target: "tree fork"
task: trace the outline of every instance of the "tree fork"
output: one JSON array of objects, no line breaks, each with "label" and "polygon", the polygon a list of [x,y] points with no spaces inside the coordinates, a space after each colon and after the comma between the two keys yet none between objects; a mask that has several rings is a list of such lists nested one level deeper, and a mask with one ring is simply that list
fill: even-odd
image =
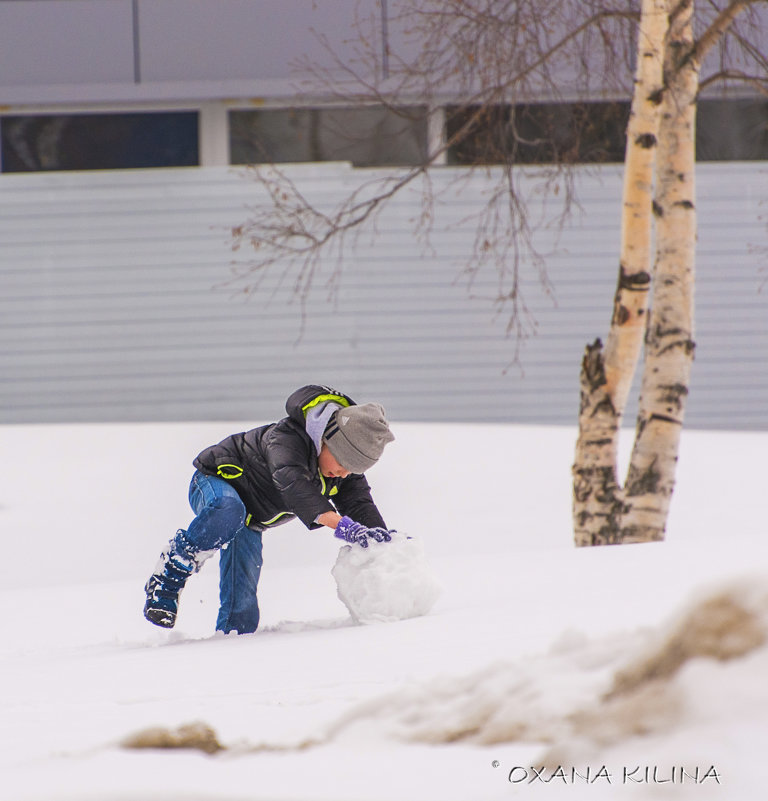
[{"label": "tree fork", "polygon": [[618,436],[627,399],[646,333],[649,290],[651,286],[651,250],[653,219],[653,182],[661,111],[664,41],[668,23],[666,0],[642,0],[637,46],[638,60],[628,128],[624,179],[620,266],[609,335],[604,350],[600,339],[587,346],[581,369],[581,397],[578,438],[572,474],[574,483],[573,504],[574,535],[577,546],[620,543],[635,535],[625,529],[623,521],[632,510],[617,478]]}]

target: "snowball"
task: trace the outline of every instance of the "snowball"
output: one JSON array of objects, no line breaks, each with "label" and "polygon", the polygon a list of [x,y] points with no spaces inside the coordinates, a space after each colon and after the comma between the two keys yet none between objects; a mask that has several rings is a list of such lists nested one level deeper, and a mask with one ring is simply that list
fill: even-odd
[{"label": "snowball", "polygon": [[353,619],[358,623],[388,622],[426,615],[435,603],[441,591],[439,583],[428,566],[420,540],[394,531],[391,542],[380,543],[370,540],[368,549],[355,545],[346,545],[340,549],[336,563],[331,572],[336,581],[338,598],[344,603]]}]

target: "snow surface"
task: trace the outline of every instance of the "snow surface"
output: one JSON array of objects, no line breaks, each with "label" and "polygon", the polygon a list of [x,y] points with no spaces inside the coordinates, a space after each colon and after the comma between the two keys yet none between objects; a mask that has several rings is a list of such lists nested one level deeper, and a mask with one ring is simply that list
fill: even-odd
[{"label": "snow surface", "polygon": [[[667,540],[663,543],[575,550],[571,538],[569,477],[576,431],[566,427],[396,424],[396,439],[369,477],[388,525],[416,534],[443,591],[428,615],[357,626],[337,596],[332,570],[341,544],[330,535],[291,524],[266,535],[261,590],[262,628],[252,636],[215,635],[217,564],[212,558],[186,588],[176,629],[165,632],[142,619],[143,584],[167,538],[191,519],[185,496],[195,453],[242,426],[227,424],[28,426],[0,427],[0,523],[4,553],[0,569],[2,708],[0,712],[0,801],[493,801],[504,799],[763,799],[768,721],[765,488],[763,461],[768,434],[685,431]],[[192,722],[206,725],[223,749],[213,755],[197,750],[127,749],[121,743],[153,727],[173,731]],[[679,631],[695,631],[686,614],[721,623],[737,648],[726,661],[713,655],[681,657]],[[617,676],[642,675],[671,638],[677,658],[672,670],[615,695]]]}]

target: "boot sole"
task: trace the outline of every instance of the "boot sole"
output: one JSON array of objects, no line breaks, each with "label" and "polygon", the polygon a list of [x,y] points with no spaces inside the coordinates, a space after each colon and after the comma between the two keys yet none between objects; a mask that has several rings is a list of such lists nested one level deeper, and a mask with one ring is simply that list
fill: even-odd
[{"label": "boot sole", "polygon": [[175,623],[176,615],[164,609],[149,608],[144,610],[144,615],[147,620],[156,625],[165,628],[173,628]]}]

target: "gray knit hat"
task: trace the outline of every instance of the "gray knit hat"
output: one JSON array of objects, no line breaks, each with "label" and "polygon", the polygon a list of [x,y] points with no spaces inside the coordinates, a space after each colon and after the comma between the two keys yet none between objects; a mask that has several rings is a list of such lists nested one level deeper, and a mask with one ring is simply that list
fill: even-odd
[{"label": "gray knit hat", "polygon": [[384,407],[377,403],[367,403],[338,409],[329,423],[324,435],[324,439],[331,453],[342,467],[354,474],[362,474],[376,463],[380,457],[386,444],[395,439],[386,420]]}]

